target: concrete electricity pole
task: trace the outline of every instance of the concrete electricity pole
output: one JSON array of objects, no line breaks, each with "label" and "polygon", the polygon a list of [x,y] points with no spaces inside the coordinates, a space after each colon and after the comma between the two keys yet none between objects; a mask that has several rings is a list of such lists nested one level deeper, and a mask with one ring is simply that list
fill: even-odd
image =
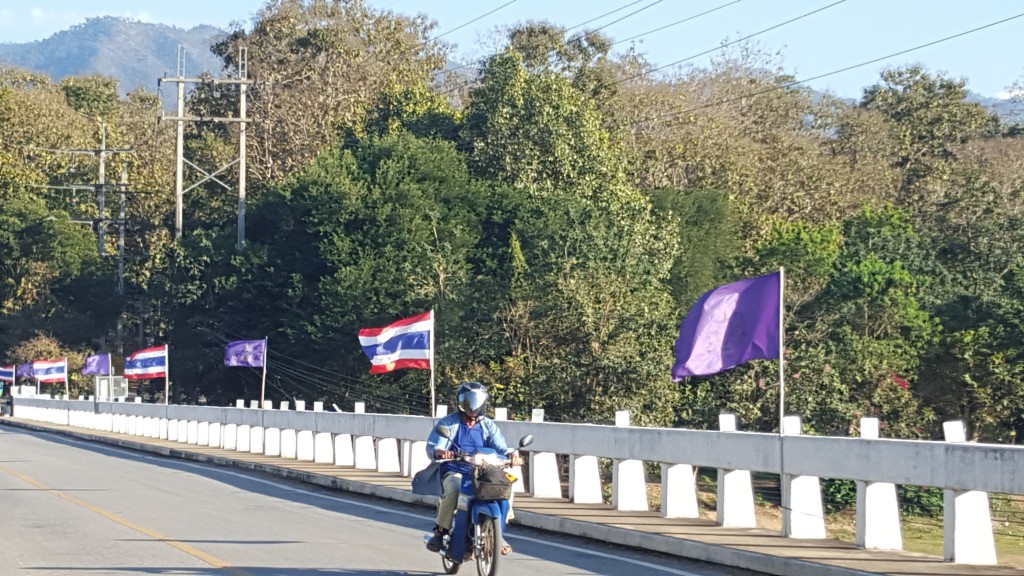
[{"label": "concrete electricity pole", "polygon": [[[237,78],[207,78],[185,77],[185,54],[183,46],[179,46],[177,54],[177,76],[159,78],[160,83],[167,82],[176,83],[176,116],[162,116],[161,120],[172,120],[176,122],[175,233],[175,239],[180,240],[183,229],[183,197],[185,193],[211,180],[230,191],[230,186],[216,177],[237,163],[238,167],[237,189],[238,193],[238,225],[237,250],[243,250],[245,242],[246,157],[247,87],[251,82],[247,77],[247,49],[243,47],[239,49]],[[184,157],[184,124],[187,121],[239,123],[238,157],[211,172],[206,171]],[[223,84],[239,86],[239,117],[206,117],[185,115],[185,87],[186,83],[199,84]],[[184,189],[184,169],[186,163],[204,176],[199,180]]]}]

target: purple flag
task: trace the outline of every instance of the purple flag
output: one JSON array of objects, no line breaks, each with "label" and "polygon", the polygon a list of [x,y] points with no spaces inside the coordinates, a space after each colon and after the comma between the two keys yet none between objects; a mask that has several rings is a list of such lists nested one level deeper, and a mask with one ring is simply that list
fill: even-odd
[{"label": "purple flag", "polygon": [[679,337],[675,345],[675,363],[671,372],[674,382],[689,376],[705,376],[717,373],[753,359],[770,359],[779,357],[780,287],[781,273],[774,273],[725,285],[703,294],[692,307],[682,323]]},{"label": "purple flag", "polygon": [[22,364],[17,366],[16,373],[17,377],[26,378],[34,378],[35,376],[33,365],[31,362],[26,364]]},{"label": "purple flag", "polygon": [[85,361],[85,365],[82,371],[82,375],[110,375],[111,369],[110,354],[101,354],[86,357]]},{"label": "purple flag", "polygon": [[264,367],[266,353],[267,340],[244,340],[227,343],[224,362],[226,366],[259,367]]}]

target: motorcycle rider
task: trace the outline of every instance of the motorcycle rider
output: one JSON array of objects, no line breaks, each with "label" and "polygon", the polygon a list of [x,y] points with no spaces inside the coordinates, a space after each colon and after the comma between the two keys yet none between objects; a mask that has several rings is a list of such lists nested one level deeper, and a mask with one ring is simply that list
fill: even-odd
[{"label": "motorcycle rider", "polygon": [[[467,454],[474,454],[481,448],[491,448],[497,453],[509,457],[511,466],[520,466],[524,463],[521,457],[508,447],[503,435],[494,421],[484,415],[488,396],[486,388],[478,382],[462,382],[457,391],[457,401],[458,411],[441,419],[438,424],[453,431],[450,440],[432,431],[427,440],[428,455],[436,460],[447,460],[455,458],[456,454],[451,448],[457,447]],[[473,467],[466,462],[453,461],[441,463],[442,495],[438,502],[434,533],[426,545],[429,551],[436,552],[441,549],[444,537],[451,529],[463,475],[471,473]]]}]

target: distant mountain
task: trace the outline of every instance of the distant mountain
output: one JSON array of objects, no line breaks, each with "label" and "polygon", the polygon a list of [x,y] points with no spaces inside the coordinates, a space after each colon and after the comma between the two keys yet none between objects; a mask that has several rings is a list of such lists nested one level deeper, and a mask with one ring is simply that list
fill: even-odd
[{"label": "distant mountain", "polygon": [[221,61],[210,52],[209,46],[226,32],[215,27],[202,25],[186,30],[161,24],[147,23],[115,17],[89,18],[83,23],[57,33],[43,40],[27,43],[0,43],[0,63],[16,66],[46,73],[57,82],[67,76],[97,73],[119,79],[120,92],[127,93],[141,86],[154,93],[157,89],[157,77],[174,76],[177,72],[177,46],[185,46],[185,74],[192,77],[206,70],[216,73],[221,72]]},{"label": "distant mountain", "polygon": [[1020,124],[1024,123],[1024,99],[1017,95],[1014,97],[995,98],[997,97],[987,97],[976,93],[970,92],[967,98],[968,101],[977,102],[990,112],[998,116],[1003,124]]}]

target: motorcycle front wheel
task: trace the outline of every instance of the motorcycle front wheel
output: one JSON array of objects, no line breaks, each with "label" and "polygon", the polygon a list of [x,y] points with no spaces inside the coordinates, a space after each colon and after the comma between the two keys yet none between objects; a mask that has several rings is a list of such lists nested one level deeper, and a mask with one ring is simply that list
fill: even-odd
[{"label": "motorcycle front wheel", "polygon": [[477,543],[475,557],[479,576],[497,576],[501,548],[503,541],[500,518],[489,518],[477,527]]}]

